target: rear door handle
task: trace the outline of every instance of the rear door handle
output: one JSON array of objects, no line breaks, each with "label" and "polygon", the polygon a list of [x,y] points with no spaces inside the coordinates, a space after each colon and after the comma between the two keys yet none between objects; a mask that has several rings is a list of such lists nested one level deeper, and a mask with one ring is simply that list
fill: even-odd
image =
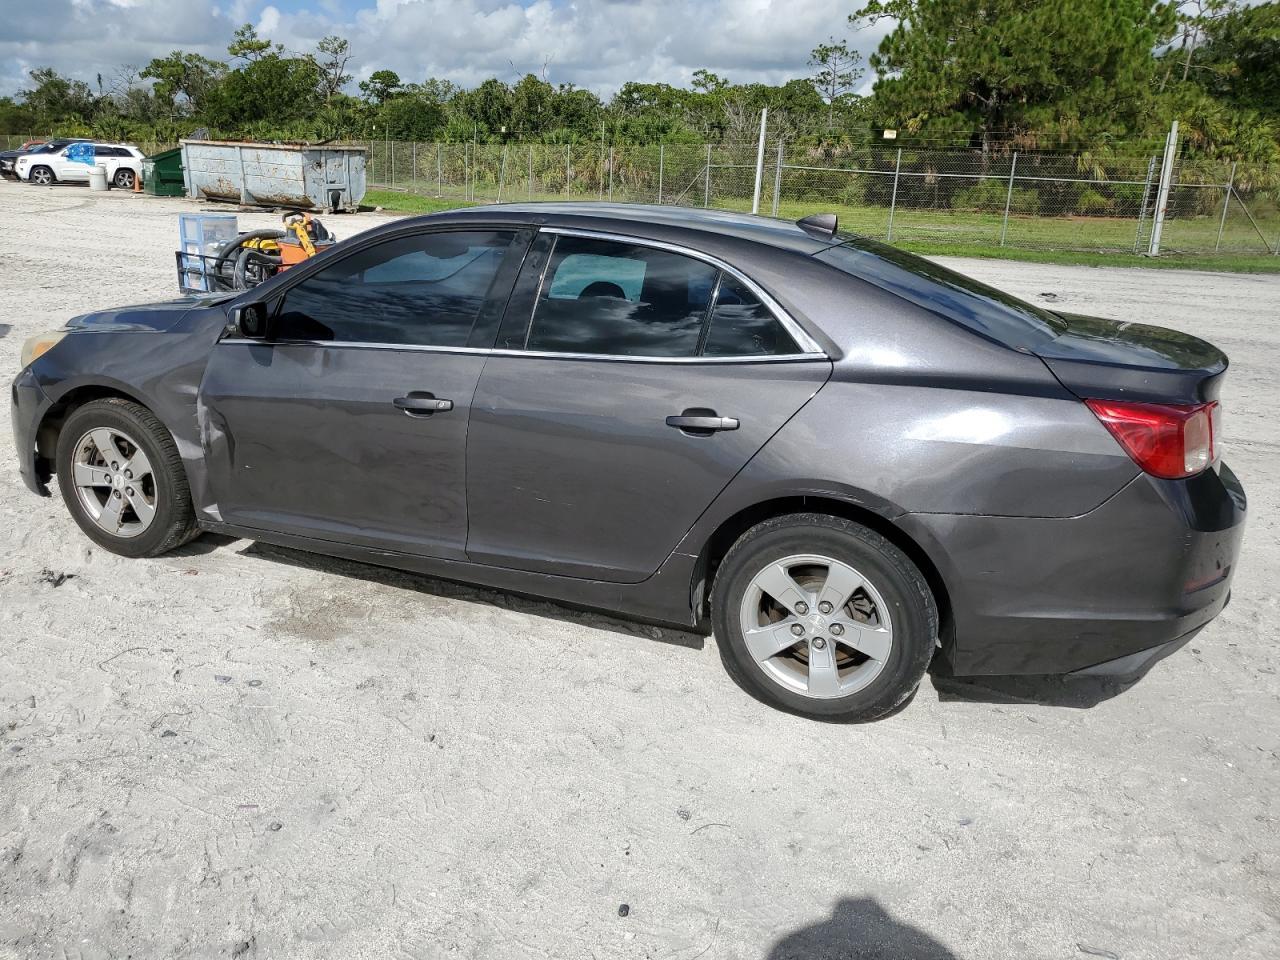
[{"label": "rear door handle", "polygon": [[719,431],[729,431],[739,429],[740,425],[739,419],[715,415],[714,411],[700,411],[696,413],[689,410],[680,415],[668,416],[665,421],[667,425],[693,435],[707,435]]},{"label": "rear door handle", "polygon": [[405,396],[395,398],[393,402],[394,406],[403,411],[406,415],[418,417],[427,417],[439,412],[445,412],[453,410],[453,401],[446,399],[436,398],[432,393],[424,391],[413,391]]}]

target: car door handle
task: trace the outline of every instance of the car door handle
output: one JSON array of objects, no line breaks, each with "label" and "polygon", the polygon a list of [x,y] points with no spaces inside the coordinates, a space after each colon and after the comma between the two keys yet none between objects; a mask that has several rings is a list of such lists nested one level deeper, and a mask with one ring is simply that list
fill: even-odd
[{"label": "car door handle", "polygon": [[437,398],[431,393],[423,391],[414,391],[403,397],[398,397],[393,400],[394,406],[403,411],[406,415],[418,417],[427,417],[439,412],[445,412],[453,410],[453,402],[447,399]]},{"label": "car door handle", "polygon": [[739,419],[715,415],[713,411],[694,413],[687,411],[680,415],[668,416],[665,421],[668,426],[677,428],[684,432],[696,435],[707,435],[719,431],[728,431],[740,429]]}]

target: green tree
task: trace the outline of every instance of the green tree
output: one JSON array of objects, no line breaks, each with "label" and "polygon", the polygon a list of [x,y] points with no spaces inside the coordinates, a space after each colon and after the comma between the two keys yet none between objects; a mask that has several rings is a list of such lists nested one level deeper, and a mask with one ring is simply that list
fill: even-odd
[{"label": "green tree", "polygon": [[201,109],[208,94],[225,76],[227,68],[224,63],[207,58],[199,54],[175,50],[167,57],[153,59],[140,73],[140,78],[153,80],[153,91],[158,100],[165,104],[170,114],[179,110],[194,113]]},{"label": "green tree", "polygon": [[317,53],[311,57],[320,72],[320,92],[327,105],[352,78],[345,70],[352,57],[349,43],[346,39],[333,35],[322,38],[317,45]]},{"label": "green tree", "polygon": [[1152,51],[1174,34],[1175,7],[1157,0],[991,0],[872,0],[849,19],[856,26],[888,17],[897,22],[869,60],[878,75],[874,109],[883,123],[915,129],[935,119],[962,118],[984,147],[995,134],[1051,134],[1064,144],[1140,128],[1149,110],[1156,62]]},{"label": "green tree", "polygon": [[698,69],[692,73],[692,87],[695,91],[706,94],[716,94],[728,87],[728,81],[714,73],[705,69]]},{"label": "green tree", "polygon": [[39,126],[44,127],[69,122],[89,123],[92,119],[97,105],[97,98],[87,83],[62,76],[50,67],[31,69],[29,76],[32,86],[21,94],[24,103]]},{"label": "green tree", "polygon": [[864,71],[860,68],[861,56],[857,51],[850,51],[846,42],[832,38],[826,43],[820,44],[812,50],[808,64],[816,70],[810,80],[827,105],[827,128],[832,128],[837,103],[842,97],[851,92]]},{"label": "green tree", "polygon": [[381,105],[400,94],[403,88],[400,76],[394,71],[387,69],[381,69],[373,72],[368,79],[359,83],[359,88],[363,97],[369,102],[377,106]]},{"label": "green tree", "polygon": [[283,52],[283,47],[276,44],[273,52],[273,43],[265,38],[260,38],[255,27],[250,23],[246,23],[234,32],[233,39],[227,49],[230,56],[251,63],[258,61],[272,53],[279,54]]},{"label": "green tree", "polygon": [[1192,78],[1214,96],[1280,118],[1280,3],[1269,2],[1253,7],[1232,7],[1205,25],[1204,42],[1198,54],[1198,62],[1202,68]]}]

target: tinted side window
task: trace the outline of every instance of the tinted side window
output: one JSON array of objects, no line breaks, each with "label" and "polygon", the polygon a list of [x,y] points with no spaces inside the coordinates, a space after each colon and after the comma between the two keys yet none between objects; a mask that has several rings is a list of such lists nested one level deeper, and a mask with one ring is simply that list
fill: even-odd
[{"label": "tinted side window", "polygon": [[528,350],[635,356],[690,357],[696,355],[717,271],[708,264],[670,252],[618,242],[563,236],[556,240],[526,342]]},{"label": "tinted side window", "polygon": [[722,278],[703,353],[707,356],[748,356],[796,354],[801,352],[794,340],[768,308],[741,282],[726,273]]},{"label": "tinted side window", "polygon": [[441,346],[465,346],[511,240],[512,233],[479,231],[426,234],[389,241],[347,256],[289,290],[277,316],[278,339],[313,340]]}]

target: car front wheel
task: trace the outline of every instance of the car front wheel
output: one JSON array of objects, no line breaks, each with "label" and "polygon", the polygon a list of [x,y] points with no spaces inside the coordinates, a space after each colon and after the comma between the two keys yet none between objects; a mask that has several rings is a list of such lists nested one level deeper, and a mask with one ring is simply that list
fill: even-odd
[{"label": "car front wheel", "polygon": [[874,531],[845,519],[819,514],[797,514],[770,519],[748,530],[730,549],[716,575],[712,592],[713,628],[727,671],[745,690],[762,701],[797,714],[825,720],[870,721],[891,714],[911,697],[924,676],[936,645],[939,615],[931,590],[918,568],[899,548]]},{"label": "car front wheel", "polygon": [[56,457],[58,482],[64,501],[74,520],[89,538],[109,551],[128,557],[154,557],[183,544],[198,535],[186,476],[176,446],[164,425],[147,408],[121,398],[110,398],[88,402],[69,415],[59,435]]},{"label": "car front wheel", "polygon": [[52,169],[46,166],[36,166],[30,171],[29,178],[29,182],[39,185],[51,185],[55,179]]}]

